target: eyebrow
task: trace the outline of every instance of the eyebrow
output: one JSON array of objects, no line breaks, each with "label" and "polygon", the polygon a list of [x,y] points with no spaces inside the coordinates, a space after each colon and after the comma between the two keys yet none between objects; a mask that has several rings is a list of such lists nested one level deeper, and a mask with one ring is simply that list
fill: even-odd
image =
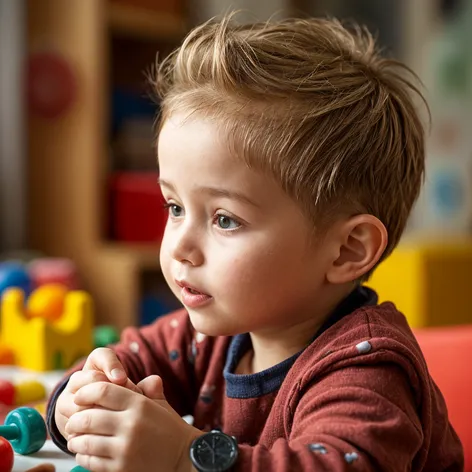
[{"label": "eyebrow", "polygon": [[[260,206],[250,199],[245,195],[235,191],[231,191],[226,189],[214,187],[205,187],[197,187],[197,191],[204,193],[207,193],[212,196],[226,198],[240,201],[241,202],[253,206],[258,207]],[[158,181],[159,185],[167,188],[172,191],[176,191],[176,190],[173,184],[163,179],[159,178]]]}]

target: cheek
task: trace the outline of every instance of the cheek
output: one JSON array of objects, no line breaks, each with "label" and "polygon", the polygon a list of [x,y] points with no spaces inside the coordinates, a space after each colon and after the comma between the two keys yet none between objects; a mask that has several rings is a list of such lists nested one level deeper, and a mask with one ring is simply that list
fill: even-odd
[{"label": "cheek", "polygon": [[[269,293],[275,291],[277,287],[286,286],[286,283],[282,284],[285,279],[293,275],[293,270],[285,266],[282,258],[270,253],[265,253],[259,249],[254,251],[244,253],[244,255],[226,259],[226,263],[218,265],[218,269],[213,275],[215,280],[219,285],[227,291],[226,296],[236,303],[253,303],[260,299]],[[285,273],[288,268],[290,274]]]},{"label": "cheek", "polygon": [[168,238],[164,235],[162,240],[161,245],[159,256],[161,270],[167,282],[169,283],[171,260],[167,240],[168,242]]}]

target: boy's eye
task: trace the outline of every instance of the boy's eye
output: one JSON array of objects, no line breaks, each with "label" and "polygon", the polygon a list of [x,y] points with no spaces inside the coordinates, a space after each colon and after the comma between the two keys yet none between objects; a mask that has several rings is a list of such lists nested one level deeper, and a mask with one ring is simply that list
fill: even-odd
[{"label": "boy's eye", "polygon": [[167,207],[173,217],[181,217],[183,214],[183,208],[175,204],[168,204]]},{"label": "boy's eye", "polygon": [[217,223],[220,228],[225,229],[234,229],[239,228],[240,224],[232,218],[229,217],[225,215],[218,215],[217,218]]}]

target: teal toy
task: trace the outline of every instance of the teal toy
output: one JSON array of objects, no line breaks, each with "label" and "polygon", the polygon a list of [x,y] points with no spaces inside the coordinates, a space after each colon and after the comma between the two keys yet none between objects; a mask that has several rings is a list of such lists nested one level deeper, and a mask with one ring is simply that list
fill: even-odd
[{"label": "teal toy", "polygon": [[14,451],[19,454],[24,455],[32,454],[40,450],[45,444],[47,437],[46,425],[40,413],[35,409],[26,407],[22,407],[10,412],[6,417],[4,425],[0,427],[0,436],[8,440],[11,444]]},{"label": "teal toy", "polygon": [[89,472],[88,470],[80,466],[77,466],[70,470],[72,471],[69,472]]}]

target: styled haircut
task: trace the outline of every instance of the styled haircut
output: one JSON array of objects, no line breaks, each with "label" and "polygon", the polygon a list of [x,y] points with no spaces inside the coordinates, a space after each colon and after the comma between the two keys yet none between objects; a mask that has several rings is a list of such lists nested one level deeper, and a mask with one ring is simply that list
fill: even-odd
[{"label": "styled haircut", "polygon": [[415,84],[417,77],[409,68],[397,61],[381,57],[371,34],[364,28],[354,25],[350,29],[337,20],[323,19],[290,19],[273,22],[237,25],[232,14],[220,20],[211,20],[192,30],[179,48],[159,64],[153,81],[161,106],[160,125],[175,111],[215,119],[226,133],[231,150],[251,167],[272,175],[289,195],[299,203],[316,228],[338,215],[372,214],[381,220],[388,232],[388,245],[383,257],[389,254],[398,243],[422,184],[425,164],[424,130],[412,96],[416,94],[425,101]]}]

